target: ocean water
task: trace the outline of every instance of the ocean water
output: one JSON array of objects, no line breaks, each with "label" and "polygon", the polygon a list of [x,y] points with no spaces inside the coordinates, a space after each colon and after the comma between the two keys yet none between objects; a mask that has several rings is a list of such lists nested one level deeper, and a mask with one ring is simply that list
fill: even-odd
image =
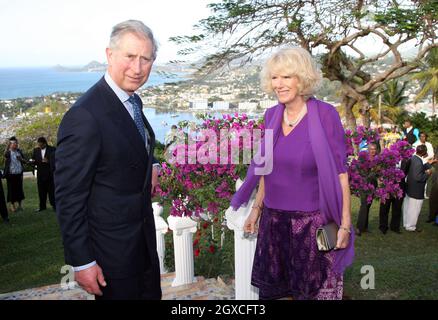
[{"label": "ocean water", "polygon": [[[4,68],[0,70],[0,99],[4,100],[6,99],[23,98],[48,95],[57,92],[84,92],[88,89],[104,75],[104,72],[64,72],[58,71],[52,68]],[[176,81],[159,75],[153,72],[145,86],[158,85],[167,82]]]},{"label": "ocean water", "polygon": [[[146,107],[142,110],[151,125],[151,126],[154,131],[156,138],[159,142],[164,143],[165,136],[171,129],[171,125],[177,125],[181,121],[185,120],[186,121],[194,122],[198,124],[203,122],[197,118],[195,112],[164,112],[160,110]],[[218,119],[222,119],[223,114],[230,113],[235,113],[231,111],[229,112],[220,113],[214,112],[208,112],[213,116]]]}]

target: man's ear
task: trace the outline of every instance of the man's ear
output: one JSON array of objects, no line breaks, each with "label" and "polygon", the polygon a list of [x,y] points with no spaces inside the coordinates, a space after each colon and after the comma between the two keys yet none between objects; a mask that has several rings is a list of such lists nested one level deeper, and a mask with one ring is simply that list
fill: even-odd
[{"label": "man's ear", "polygon": [[112,60],[113,51],[112,49],[108,47],[107,49],[106,47],[106,54],[108,65],[111,65],[112,63],[111,64]]}]

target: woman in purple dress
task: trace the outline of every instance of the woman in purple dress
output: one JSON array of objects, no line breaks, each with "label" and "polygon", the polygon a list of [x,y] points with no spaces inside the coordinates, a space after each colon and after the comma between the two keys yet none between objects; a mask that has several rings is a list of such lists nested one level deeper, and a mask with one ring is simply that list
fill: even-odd
[{"label": "woman in purple dress", "polygon": [[[261,148],[272,165],[272,171],[260,174],[260,165],[253,161],[250,166],[244,183],[234,196],[230,205],[236,210],[242,205],[247,204],[254,189],[258,186],[255,202],[244,226],[244,231],[254,233],[258,224],[258,236],[252,274],[252,284],[259,288],[259,299],[277,299],[289,297],[296,299],[342,299],[343,291],[343,271],[353,260],[353,236],[351,232],[350,192],[346,165],[347,159],[345,135],[338,113],[334,107],[312,97],[320,83],[322,77],[309,53],[301,48],[282,49],[267,61],[262,72],[262,85],[267,92],[276,94],[279,104],[267,110],[265,116],[265,129],[273,131],[269,142],[266,134]],[[335,222],[339,227],[335,251],[318,252],[316,238],[316,229],[330,222]]]}]

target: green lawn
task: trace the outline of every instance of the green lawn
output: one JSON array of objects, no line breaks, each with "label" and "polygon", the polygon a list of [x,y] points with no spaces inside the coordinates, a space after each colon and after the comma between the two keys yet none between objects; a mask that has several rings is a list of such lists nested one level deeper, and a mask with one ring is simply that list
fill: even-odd
[{"label": "green lawn", "polygon": [[[356,239],[356,259],[354,265],[345,273],[345,293],[354,299],[438,299],[438,227],[425,223],[428,210],[428,204],[426,200],[419,222],[419,227],[423,229],[423,233],[412,233],[404,232],[400,235],[391,232],[383,236],[378,229],[378,203],[374,203],[371,209],[370,226],[370,233]],[[59,283],[61,279],[60,269],[64,265],[62,244],[59,230],[54,212],[50,209],[40,214],[34,213],[38,203],[35,180],[25,180],[25,193],[27,198],[24,203],[24,212],[16,214],[10,214],[11,225],[0,224],[0,293]],[[363,265],[370,265],[374,267],[375,273],[375,290],[362,290],[360,284],[362,276],[361,269]],[[232,261],[227,254],[228,259],[221,260],[223,265],[218,272],[223,273],[232,273]],[[358,200],[353,198],[353,221],[355,222],[358,209]],[[228,237],[226,243],[227,250],[232,250],[232,238]],[[173,258],[169,250],[167,262]],[[206,270],[196,265],[195,270]],[[171,242],[171,235],[167,234],[166,238]]]}]

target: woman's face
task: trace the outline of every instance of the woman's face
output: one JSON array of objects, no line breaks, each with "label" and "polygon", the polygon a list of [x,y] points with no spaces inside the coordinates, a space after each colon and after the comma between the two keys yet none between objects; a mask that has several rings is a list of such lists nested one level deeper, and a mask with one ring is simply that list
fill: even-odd
[{"label": "woman's face", "polygon": [[280,103],[288,104],[294,101],[298,96],[298,88],[299,80],[296,76],[292,76],[284,74],[278,74],[274,73],[271,77],[271,81],[272,87]]},{"label": "woman's face", "polygon": [[369,155],[372,157],[376,156],[377,152],[377,147],[373,145],[371,145],[368,147],[369,153]]}]

